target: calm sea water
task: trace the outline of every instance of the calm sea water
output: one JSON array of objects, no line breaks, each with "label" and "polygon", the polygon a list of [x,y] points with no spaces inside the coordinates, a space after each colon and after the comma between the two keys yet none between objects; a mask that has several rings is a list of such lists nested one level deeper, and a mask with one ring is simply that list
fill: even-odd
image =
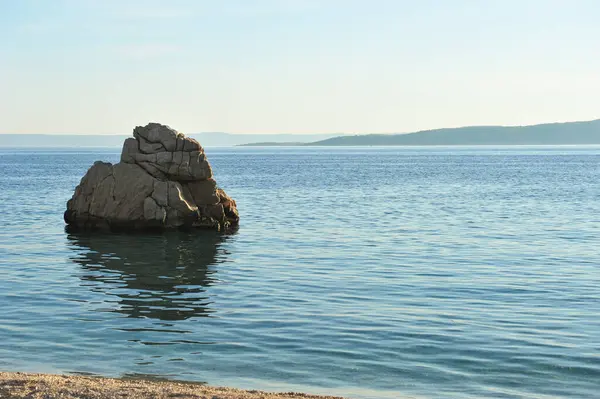
[{"label": "calm sea water", "polygon": [[238,387],[340,394],[357,398],[450,397],[600,397],[600,147],[560,148],[253,148],[206,149],[218,182],[237,201],[242,221],[238,232],[225,236],[209,232],[194,234],[134,235],[66,234],[61,214],[76,185],[94,160],[118,161],[119,150],[0,150],[0,370],[77,373],[110,376],[137,376],[198,381]]}]

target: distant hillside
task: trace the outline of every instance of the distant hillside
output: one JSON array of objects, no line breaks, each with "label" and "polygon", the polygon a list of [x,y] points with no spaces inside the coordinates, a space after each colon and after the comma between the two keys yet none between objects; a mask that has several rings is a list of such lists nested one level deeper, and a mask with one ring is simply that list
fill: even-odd
[{"label": "distant hillside", "polygon": [[[317,134],[249,134],[209,133],[189,134],[206,147],[224,147],[244,145],[253,146],[301,146],[305,145],[326,146],[379,146],[402,145],[557,145],[600,144],[600,119],[584,122],[551,123],[527,126],[479,126],[437,129],[403,134],[372,134],[349,136],[340,136]],[[0,147],[121,147],[123,142],[130,135],[92,135],[16,134],[0,134]]]},{"label": "distant hillside", "polygon": [[423,131],[405,134],[374,134],[336,137],[309,143],[309,145],[326,146],[378,146],[401,145],[564,145],[587,144],[600,144],[600,119],[595,121],[542,124],[538,125],[509,127],[497,126],[479,126],[456,128],[449,128]]},{"label": "distant hillside", "polygon": [[[51,134],[0,134],[0,147],[121,147],[124,140],[131,135],[87,135],[83,134],[77,135]],[[196,138],[204,147],[226,147],[246,144],[254,142],[293,142],[298,145],[318,140],[334,137],[336,135],[312,134],[234,134],[215,132],[216,133],[209,132],[205,133],[191,134],[189,136]]]}]

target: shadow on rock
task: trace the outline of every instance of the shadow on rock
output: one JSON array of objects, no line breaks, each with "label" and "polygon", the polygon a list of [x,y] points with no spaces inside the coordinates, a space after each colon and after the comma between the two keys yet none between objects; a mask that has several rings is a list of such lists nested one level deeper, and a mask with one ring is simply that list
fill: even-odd
[{"label": "shadow on rock", "polygon": [[[157,235],[147,234],[102,234],[70,233],[67,238],[71,248],[75,253],[70,259],[82,267],[83,273],[79,276],[92,291],[107,294],[103,311],[107,310],[126,314],[131,317],[143,317],[164,320],[179,320],[210,315],[210,300],[205,289],[216,282],[216,265],[225,261],[228,253],[220,246],[231,237],[208,231],[204,234],[176,232]],[[115,308],[115,296],[118,304]]]}]

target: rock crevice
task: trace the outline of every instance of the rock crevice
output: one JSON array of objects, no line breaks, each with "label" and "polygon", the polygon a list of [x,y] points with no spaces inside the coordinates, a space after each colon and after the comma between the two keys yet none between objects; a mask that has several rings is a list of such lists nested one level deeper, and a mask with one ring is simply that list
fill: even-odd
[{"label": "rock crevice", "polygon": [[239,219],[236,204],[222,189],[218,188],[213,176],[212,169],[200,144],[196,141],[162,124],[151,123],[143,127],[139,126],[134,129],[132,138],[125,139],[119,164],[96,161],[81,180],[67,206],[64,216],[65,222],[72,226],[87,229],[117,230],[122,229],[168,229],[201,227],[226,230],[238,225]]}]

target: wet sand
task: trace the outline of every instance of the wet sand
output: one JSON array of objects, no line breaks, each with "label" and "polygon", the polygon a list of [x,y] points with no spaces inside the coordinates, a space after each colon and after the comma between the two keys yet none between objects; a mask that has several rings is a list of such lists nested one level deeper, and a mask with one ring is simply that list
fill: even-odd
[{"label": "wet sand", "polygon": [[344,399],[339,397],[310,395],[299,393],[271,393],[251,390],[247,391],[223,387],[212,387],[194,383],[121,379],[59,375],[0,372],[0,398],[7,399],[134,399],[241,399]]}]

